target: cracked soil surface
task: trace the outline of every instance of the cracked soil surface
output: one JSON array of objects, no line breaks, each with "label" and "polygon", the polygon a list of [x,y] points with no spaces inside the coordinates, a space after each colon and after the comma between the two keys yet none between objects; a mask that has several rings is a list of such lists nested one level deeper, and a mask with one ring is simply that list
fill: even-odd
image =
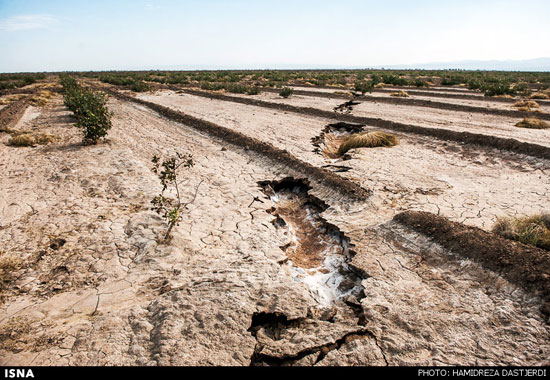
[{"label": "cracked soil surface", "polygon": [[[0,364],[9,365],[405,365],[547,365],[550,352],[550,319],[543,307],[546,294],[507,279],[506,275],[452,250],[423,233],[392,219],[399,211],[426,211],[488,231],[498,216],[538,213],[548,202],[550,161],[410,135],[400,135],[400,144],[391,148],[355,149],[347,160],[332,160],[316,152],[311,142],[332,121],[160,90],[155,94],[142,94],[138,97],[226,127],[290,152],[296,158],[316,167],[349,167],[336,174],[373,192],[365,201],[351,200],[332,185],[317,181],[273,159],[166,118],[145,106],[111,97],[107,106],[113,113],[113,127],[106,141],[93,146],[81,146],[81,136],[59,93],[45,107],[28,107],[13,129],[50,133],[58,139],[49,145],[33,147],[8,147],[9,134],[0,133],[0,272]],[[196,164],[185,173],[189,181],[184,195],[191,195],[200,182],[196,198],[168,243],[160,241],[167,226],[150,208],[150,201],[162,187],[151,169],[151,157],[175,152],[191,153]],[[330,275],[331,267],[319,267],[323,256],[306,257],[312,252],[345,257],[338,276]],[[275,184],[288,180],[308,186],[288,198],[293,188],[278,189]],[[333,298],[318,297],[327,288],[343,291]],[[270,183],[279,196],[270,196],[260,184]],[[401,109],[395,106],[391,117],[402,120]],[[318,98],[317,107],[328,106],[329,100]],[[299,96],[285,101],[301,103]],[[317,281],[319,274],[332,281]],[[351,112],[362,112],[360,103]],[[330,101],[331,111],[339,101]]]}]

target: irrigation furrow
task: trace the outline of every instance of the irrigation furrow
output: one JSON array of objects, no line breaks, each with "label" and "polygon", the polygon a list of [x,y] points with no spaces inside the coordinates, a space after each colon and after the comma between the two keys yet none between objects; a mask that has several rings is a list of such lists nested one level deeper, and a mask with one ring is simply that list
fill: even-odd
[{"label": "irrigation furrow", "polygon": [[[491,108],[441,102],[437,102],[423,99],[415,99],[392,97],[391,98],[370,96],[361,96],[353,97],[352,95],[338,94],[325,92],[301,90],[294,90],[294,94],[298,95],[318,97],[333,99],[352,99],[360,101],[366,101],[378,103],[412,106],[441,109],[462,112],[478,113],[509,117],[523,118],[528,117],[534,117],[546,120],[550,120],[550,114],[526,112],[522,111]],[[267,92],[279,92],[279,89],[263,88],[262,91]],[[409,91],[409,95],[416,95]]]},{"label": "irrigation furrow", "polygon": [[316,167],[293,156],[288,151],[277,148],[270,144],[256,139],[230,129],[174,110],[155,103],[135,98],[107,88],[100,88],[119,99],[132,102],[143,105],[165,117],[170,120],[178,122],[195,129],[233,145],[261,155],[279,164],[283,165],[304,175],[311,180],[329,188],[334,191],[352,200],[364,200],[370,196],[371,191],[364,188],[355,183],[340,176],[328,170]]},{"label": "irrigation furrow", "polygon": [[0,110],[0,131],[6,131],[10,128],[17,123],[22,116],[29,105],[29,97],[16,101],[8,105],[4,108]]},{"label": "irrigation furrow", "polygon": [[[484,96],[481,94],[477,95],[473,94],[463,93],[455,92],[457,93],[449,93],[433,91],[416,90],[407,88],[403,88],[409,95],[424,96],[443,98],[454,99],[460,99],[482,101],[486,101],[506,103],[515,103],[520,99],[516,98],[496,97],[495,96],[489,97]],[[375,89],[374,92],[390,93],[396,91],[396,89],[388,88],[382,88],[380,89]],[[545,100],[536,100],[541,104],[549,105],[550,102]]]},{"label": "irrigation furrow", "polygon": [[475,227],[467,226],[461,223],[453,222],[444,217],[427,212],[407,211],[395,216],[393,220],[429,237],[434,241],[450,251],[478,262],[486,268],[500,274],[511,282],[516,284],[530,291],[540,294],[544,300],[540,310],[550,316],[550,252],[541,249],[503,238],[495,234],[487,232]]},{"label": "irrigation furrow", "polygon": [[348,114],[341,114],[310,107],[301,107],[236,96],[234,96],[189,89],[179,89],[186,94],[213,99],[273,109],[305,115],[330,119],[338,121],[362,124],[381,129],[402,133],[426,136],[443,140],[479,146],[485,148],[492,148],[510,152],[528,155],[534,157],[546,159],[550,159],[550,148],[532,143],[523,142],[510,138],[497,137],[489,135],[466,132],[460,132],[442,128],[432,128],[395,122],[378,118],[361,117]]}]

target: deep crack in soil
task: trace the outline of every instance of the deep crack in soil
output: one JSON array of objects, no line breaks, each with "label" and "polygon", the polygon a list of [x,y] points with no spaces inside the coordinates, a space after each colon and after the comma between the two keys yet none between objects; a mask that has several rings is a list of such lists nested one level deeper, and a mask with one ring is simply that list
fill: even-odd
[{"label": "deep crack in soil", "polygon": [[353,111],[353,106],[360,104],[360,102],[354,100],[350,100],[346,102],[339,105],[334,108],[334,111],[337,112],[345,114],[351,113],[352,109]]},{"label": "deep crack in soil", "polygon": [[279,149],[268,143],[253,138],[225,127],[194,117],[154,103],[135,98],[111,89],[102,87],[98,89],[105,91],[119,99],[132,102],[143,105],[151,109],[170,120],[181,123],[208,134],[213,137],[218,138],[226,142],[264,156],[278,163],[283,164],[302,173],[320,184],[331,188],[354,201],[358,200],[362,201],[371,195],[371,191],[360,186],[356,183],[346,179],[328,170],[317,167],[298,159],[292,155],[286,150]]},{"label": "deep crack in soil", "polygon": [[364,125],[360,124],[354,124],[343,122],[328,124],[319,135],[311,139],[312,143],[315,147],[313,151],[321,154],[328,158],[334,159],[336,158],[340,158],[344,160],[350,159],[349,155],[340,156],[337,151],[344,140],[353,134],[362,132],[364,129]]},{"label": "deep crack in soil", "polygon": [[294,281],[303,283],[308,286],[314,299],[322,306],[328,306],[337,301],[344,300],[349,296],[358,296],[362,290],[361,284],[362,276],[349,264],[354,254],[349,239],[335,226],[327,222],[321,215],[328,207],[323,201],[309,194],[310,187],[306,181],[289,177],[279,181],[264,181],[259,183],[262,188],[275,204],[275,208],[268,211],[276,217],[276,226],[285,227],[290,235],[290,242],[283,248],[288,258],[283,264],[288,265]]}]

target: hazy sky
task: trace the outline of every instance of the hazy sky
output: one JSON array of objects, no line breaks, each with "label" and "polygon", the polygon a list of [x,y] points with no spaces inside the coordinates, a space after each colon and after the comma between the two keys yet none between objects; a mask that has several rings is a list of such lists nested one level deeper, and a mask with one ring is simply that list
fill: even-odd
[{"label": "hazy sky", "polygon": [[414,0],[340,1],[280,0],[276,1],[248,0],[117,0],[78,1],[73,0],[0,0],[0,72],[27,71],[89,70],[166,68],[170,66],[234,68],[270,68],[300,66],[366,67],[399,64],[462,60],[499,60],[550,57],[550,0],[501,1],[491,0]]}]

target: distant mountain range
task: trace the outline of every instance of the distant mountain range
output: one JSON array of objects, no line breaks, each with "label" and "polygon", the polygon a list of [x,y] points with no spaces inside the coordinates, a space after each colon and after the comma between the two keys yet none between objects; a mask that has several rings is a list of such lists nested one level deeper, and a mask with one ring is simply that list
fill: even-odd
[{"label": "distant mountain range", "polygon": [[452,69],[475,70],[487,70],[510,71],[550,71],[550,58],[546,57],[539,58],[524,60],[489,60],[485,61],[479,60],[470,60],[446,62],[439,62],[415,64],[406,64],[382,66],[378,66],[374,68],[379,68],[383,67],[387,69],[423,69],[427,70],[434,69]]}]

